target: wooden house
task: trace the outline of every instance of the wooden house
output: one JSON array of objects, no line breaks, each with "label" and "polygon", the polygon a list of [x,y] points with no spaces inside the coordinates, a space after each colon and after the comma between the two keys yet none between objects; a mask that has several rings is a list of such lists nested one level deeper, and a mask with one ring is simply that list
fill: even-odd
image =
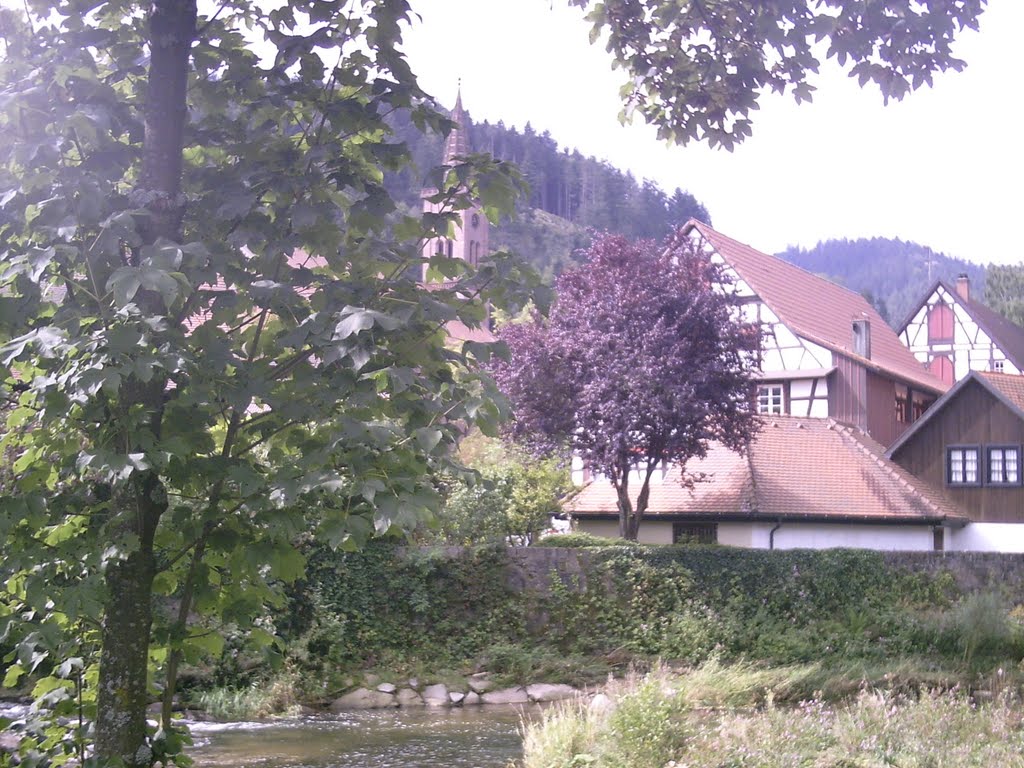
[{"label": "wooden house", "polygon": [[937,280],[900,326],[899,337],[921,363],[948,385],[965,378],[970,371],[988,371],[1011,374],[1024,374],[1024,329],[1003,317],[972,296],[969,278],[961,274],[954,286],[943,280]]},{"label": "wooden house", "polygon": [[1024,471],[1022,467],[1024,444],[1024,376],[1001,373],[971,371],[933,405],[930,410],[889,448],[887,455],[899,465],[928,484],[942,486],[945,493],[962,508],[971,522],[960,531],[953,533],[949,549],[1024,551]]}]

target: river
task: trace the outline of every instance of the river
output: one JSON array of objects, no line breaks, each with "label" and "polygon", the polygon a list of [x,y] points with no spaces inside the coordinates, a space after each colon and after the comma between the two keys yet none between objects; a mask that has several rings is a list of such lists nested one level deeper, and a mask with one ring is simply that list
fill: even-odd
[{"label": "river", "polygon": [[[395,710],[377,710],[264,722],[213,723],[201,722],[189,723],[195,745],[188,750],[199,768],[505,768],[522,754],[521,726],[523,719],[537,716],[539,709],[535,706],[525,709],[497,706],[443,710],[422,708]],[[8,708],[7,717],[16,714]]]}]

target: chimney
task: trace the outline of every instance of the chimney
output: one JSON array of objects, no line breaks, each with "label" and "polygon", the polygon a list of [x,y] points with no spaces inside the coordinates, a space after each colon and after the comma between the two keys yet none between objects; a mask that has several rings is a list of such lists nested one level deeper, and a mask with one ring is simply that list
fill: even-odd
[{"label": "chimney", "polygon": [[965,301],[970,301],[970,281],[969,277],[965,272],[958,275],[956,282],[956,293]]},{"label": "chimney", "polygon": [[870,322],[866,317],[852,320],[853,350],[854,353],[864,358],[871,359],[871,335]]}]

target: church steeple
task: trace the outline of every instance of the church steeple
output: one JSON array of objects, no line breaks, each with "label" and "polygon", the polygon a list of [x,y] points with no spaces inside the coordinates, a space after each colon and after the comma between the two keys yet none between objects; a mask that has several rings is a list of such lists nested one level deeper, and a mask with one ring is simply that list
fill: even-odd
[{"label": "church steeple", "polygon": [[455,124],[446,139],[442,164],[447,165],[454,165],[454,158],[467,155],[469,151],[464,112],[461,99],[461,83],[458,90],[456,103],[450,117]]},{"label": "church steeple", "polygon": [[[477,200],[469,207],[457,212],[457,224],[449,237],[434,238],[423,245],[424,260],[435,260],[439,257],[462,259],[475,269],[489,251],[489,224]],[[455,158],[468,155],[471,151],[466,127],[468,123],[462,103],[460,84],[455,105],[450,118],[455,124],[447,136],[441,161],[443,165],[450,166],[455,164]],[[430,201],[439,191],[434,188],[423,189],[423,211],[429,213],[439,213],[442,209],[442,203]],[[426,283],[429,264],[424,263],[422,279]]]}]

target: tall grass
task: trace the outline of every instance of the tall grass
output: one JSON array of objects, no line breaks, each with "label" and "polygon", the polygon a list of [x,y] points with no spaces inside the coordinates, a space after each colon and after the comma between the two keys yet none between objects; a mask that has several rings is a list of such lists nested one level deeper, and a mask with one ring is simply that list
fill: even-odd
[{"label": "tall grass", "polygon": [[210,715],[220,720],[250,720],[261,719],[276,715],[292,715],[297,713],[299,696],[296,687],[296,679],[294,675],[284,674],[262,683],[256,683],[246,688],[218,688],[202,691],[197,696],[196,705]]},{"label": "tall grass", "polygon": [[548,711],[539,723],[526,727],[523,768],[664,768],[674,766],[692,768],[790,768],[795,765],[822,768],[870,768],[888,766],[911,768],[960,768],[964,766],[1024,768],[1024,706],[1009,688],[988,704],[975,703],[959,691],[911,693],[864,688],[841,704],[814,697],[792,706],[780,706],[773,695],[787,686],[800,687],[822,671],[813,668],[762,670],[742,665],[727,667],[710,664],[679,676],[660,667],[645,677],[634,677],[608,686],[609,705],[597,708],[579,702]]}]

